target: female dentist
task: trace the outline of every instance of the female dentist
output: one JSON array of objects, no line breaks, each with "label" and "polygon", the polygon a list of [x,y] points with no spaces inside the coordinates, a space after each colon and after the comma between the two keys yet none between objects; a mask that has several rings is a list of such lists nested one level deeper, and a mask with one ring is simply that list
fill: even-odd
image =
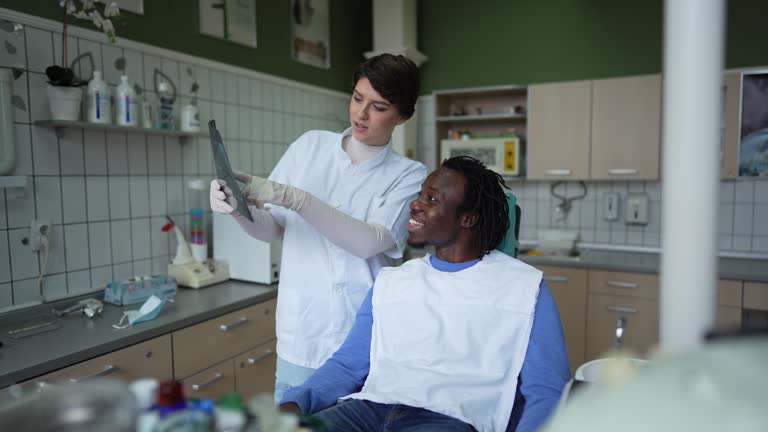
[{"label": "female dentist", "polygon": [[305,133],[291,145],[267,179],[238,173],[254,222],[237,213],[230,187],[223,180],[213,180],[210,189],[210,201],[213,212],[232,215],[249,235],[266,242],[282,239],[283,247],[276,316],[277,336],[277,364],[275,398],[280,400],[284,391],[303,382],[337,350],[350,329],[357,311],[380,268],[393,265],[401,257],[407,238],[409,206],[427,176],[424,165],[397,154],[390,146],[393,129],[413,116],[419,91],[419,75],[417,65],[402,55],[381,54],[366,61],[354,70],[349,112],[351,127],[341,133],[314,130]]}]

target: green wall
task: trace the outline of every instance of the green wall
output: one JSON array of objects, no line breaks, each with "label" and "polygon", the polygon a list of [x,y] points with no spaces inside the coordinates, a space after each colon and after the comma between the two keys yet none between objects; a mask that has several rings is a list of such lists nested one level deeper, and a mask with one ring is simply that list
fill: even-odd
[{"label": "green wall", "polygon": [[[364,60],[363,53],[372,48],[372,8],[370,0],[330,0],[331,68],[327,70],[301,64],[290,59],[290,2],[286,0],[257,0],[257,28],[258,48],[254,49],[203,35],[198,32],[198,15],[197,0],[144,0],[145,15],[141,16],[125,12],[122,24],[116,26],[117,36],[125,38],[286,78],[346,92],[351,89],[351,76],[354,66]],[[58,6],[58,0],[0,0],[1,7],[56,20],[61,19],[61,10]]]},{"label": "green wall", "polygon": [[[589,79],[661,72],[662,58],[663,0],[418,0],[418,48],[430,58],[422,67],[422,93],[428,93],[435,89]],[[729,0],[728,5],[726,67],[768,65],[768,50],[765,46],[768,10],[768,0]]]}]

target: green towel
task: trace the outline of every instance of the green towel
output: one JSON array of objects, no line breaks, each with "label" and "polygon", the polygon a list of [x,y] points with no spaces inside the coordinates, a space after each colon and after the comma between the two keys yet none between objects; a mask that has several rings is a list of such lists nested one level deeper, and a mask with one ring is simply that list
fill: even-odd
[{"label": "green towel", "polygon": [[511,193],[506,193],[509,207],[509,219],[510,223],[509,228],[503,240],[496,249],[512,257],[516,257],[519,247],[519,242],[515,235],[516,215],[516,197]]}]

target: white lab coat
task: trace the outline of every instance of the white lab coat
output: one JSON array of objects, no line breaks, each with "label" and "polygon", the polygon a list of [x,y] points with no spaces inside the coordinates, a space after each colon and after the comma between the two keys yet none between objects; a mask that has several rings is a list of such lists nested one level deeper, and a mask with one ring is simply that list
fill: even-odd
[{"label": "white lab coat", "polygon": [[317,368],[338,349],[351,327],[358,309],[379,270],[397,263],[407,239],[407,224],[410,212],[409,205],[426,177],[426,170],[423,164],[406,158],[393,151],[390,144],[373,158],[355,166],[342,148],[342,137],[351,133],[350,129],[341,134],[324,131],[308,131],[291,145],[272,173],[269,179],[300,188],[341,211],[369,223],[377,223],[389,228],[397,245],[383,253],[367,259],[359,258],[333,244],[295,212],[275,206],[269,209],[284,228],[281,274],[278,291],[277,314],[277,353],[284,360],[304,367]]},{"label": "white lab coat", "polygon": [[370,371],[362,390],[347,397],[387,404],[402,404],[426,409],[462,420],[480,431],[505,431],[515,399],[517,382],[527,350],[542,274],[539,270],[495,250],[473,266],[458,272],[442,272],[433,268],[428,257],[412,260],[397,268],[384,268],[377,278],[373,292],[373,322]]}]

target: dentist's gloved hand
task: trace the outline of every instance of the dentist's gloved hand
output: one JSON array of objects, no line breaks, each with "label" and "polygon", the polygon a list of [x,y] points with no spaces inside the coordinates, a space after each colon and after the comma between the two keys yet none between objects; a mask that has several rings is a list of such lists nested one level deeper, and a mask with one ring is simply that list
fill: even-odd
[{"label": "dentist's gloved hand", "polygon": [[234,216],[240,216],[236,209],[237,205],[231,189],[227,185],[225,181],[219,179],[215,179],[211,181],[209,199],[210,197],[210,204],[212,211],[221,214],[231,214]]},{"label": "dentist's gloved hand", "polygon": [[247,201],[252,204],[260,208],[266,203],[277,205],[299,212],[310,199],[310,194],[298,188],[280,183],[271,181],[257,176],[253,176],[243,173],[235,171],[234,174],[237,180],[245,184],[241,190]]}]

